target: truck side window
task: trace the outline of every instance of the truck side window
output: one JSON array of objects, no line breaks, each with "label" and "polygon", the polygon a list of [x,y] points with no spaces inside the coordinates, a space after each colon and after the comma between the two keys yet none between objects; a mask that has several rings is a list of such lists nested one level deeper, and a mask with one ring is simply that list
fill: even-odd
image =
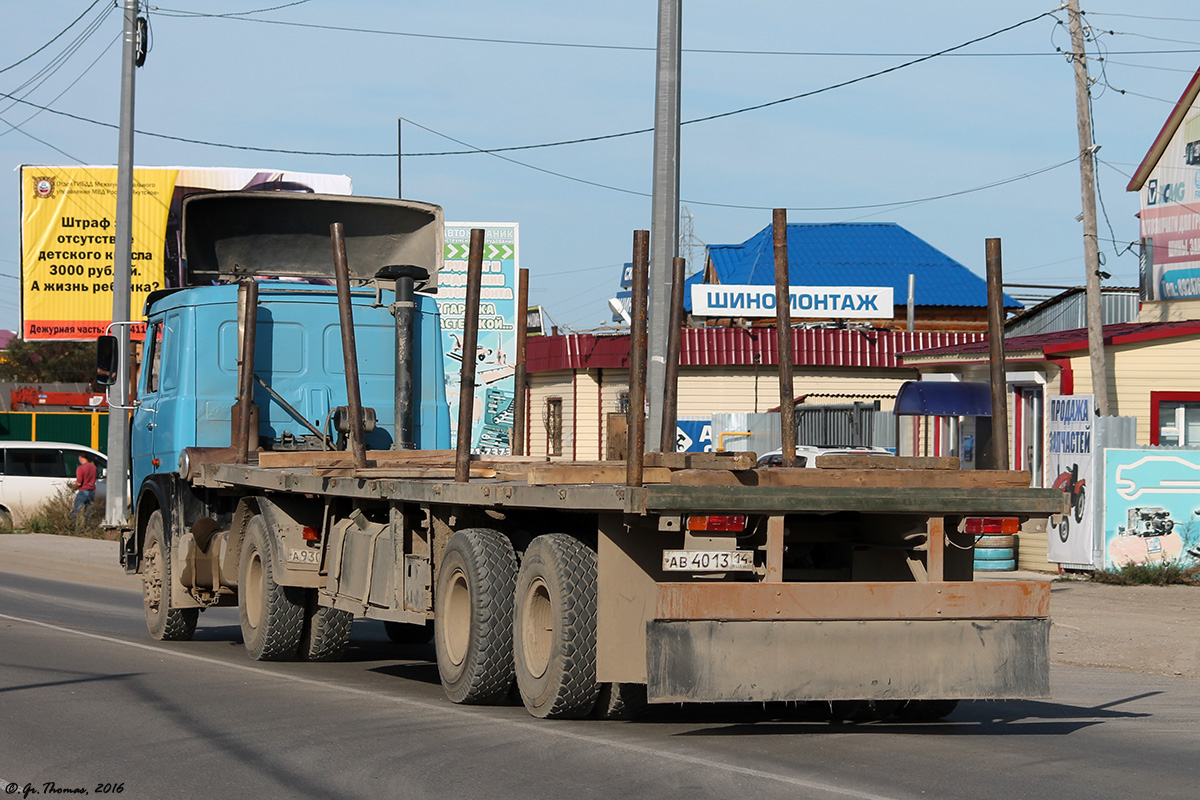
[{"label": "truck side window", "polygon": [[161,368],[161,357],[163,332],[161,323],[155,322],[147,330],[146,342],[149,349],[149,356],[146,360],[148,371],[146,383],[146,392],[151,394],[158,392]]}]

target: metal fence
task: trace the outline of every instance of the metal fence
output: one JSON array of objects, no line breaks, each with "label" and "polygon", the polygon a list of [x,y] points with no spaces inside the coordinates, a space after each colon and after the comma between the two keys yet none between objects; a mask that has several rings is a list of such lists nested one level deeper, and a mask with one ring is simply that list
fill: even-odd
[{"label": "metal fence", "polygon": [[0,441],[51,441],[84,445],[103,452],[107,450],[108,420],[107,412],[0,411]]},{"label": "metal fence", "polygon": [[[895,416],[889,411],[879,411],[873,402],[828,406],[796,407],[797,445],[838,446],[875,446],[896,449],[896,433]],[[718,449],[764,453],[781,448],[780,413],[766,413],[714,413],[712,417],[714,445]]]}]

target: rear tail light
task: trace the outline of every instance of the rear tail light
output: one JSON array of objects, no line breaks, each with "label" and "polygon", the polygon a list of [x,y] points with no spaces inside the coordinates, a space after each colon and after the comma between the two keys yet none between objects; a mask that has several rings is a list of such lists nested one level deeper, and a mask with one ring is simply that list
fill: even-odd
[{"label": "rear tail light", "polygon": [[694,515],[687,518],[687,530],[692,531],[741,532],[745,530],[747,517],[743,515]]},{"label": "rear tail light", "polygon": [[313,542],[320,540],[320,532],[311,527],[305,526],[302,530],[302,536],[303,540]]},{"label": "rear tail light", "polygon": [[976,535],[1016,534],[1020,528],[1020,522],[1018,518],[1006,517],[970,517],[965,520],[965,533]]}]

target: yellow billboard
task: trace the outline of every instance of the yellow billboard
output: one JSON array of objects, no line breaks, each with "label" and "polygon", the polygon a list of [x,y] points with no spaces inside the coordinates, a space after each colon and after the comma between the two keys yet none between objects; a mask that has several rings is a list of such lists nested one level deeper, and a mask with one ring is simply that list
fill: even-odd
[{"label": "yellow billboard", "polygon": [[[74,166],[22,166],[21,320],[22,337],[27,340],[92,340],[104,332],[112,317],[117,171],[116,167]],[[180,245],[182,198],[197,192],[237,190],[314,192],[350,195],[352,186],[347,176],[231,168],[138,168],[134,172],[131,275],[131,313],[138,320],[148,295],[155,290],[187,285]]]}]

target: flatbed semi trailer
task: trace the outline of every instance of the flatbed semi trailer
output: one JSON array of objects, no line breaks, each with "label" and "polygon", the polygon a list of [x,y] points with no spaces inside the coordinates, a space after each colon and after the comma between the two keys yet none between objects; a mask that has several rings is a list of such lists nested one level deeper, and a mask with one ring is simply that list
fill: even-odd
[{"label": "flatbed semi trailer", "polygon": [[[1044,582],[973,582],[973,542],[982,533],[1012,533],[1024,519],[1063,512],[1062,492],[1030,488],[1028,472],[960,471],[956,459],[821,457],[816,469],[754,468],[754,453],[646,453],[635,485],[627,462],[565,462],[527,456],[483,456],[450,449],[435,308],[430,297],[405,289],[405,279],[430,292],[441,259],[440,209],[426,204],[314,196],[253,198],[212,195],[188,199],[183,233],[191,271],[240,280],[239,286],[193,286],[149,298],[146,356],[132,426],[134,514],[121,538],[125,569],[142,574],[148,628],[160,640],[189,640],[203,608],[237,605],[247,651],[254,659],[331,659],[345,650],[354,618],[381,619],[394,639],[433,638],[443,688],[454,703],[500,703],[517,691],[529,712],[540,717],[616,716],[643,702],[826,701],[846,714],[941,716],[959,699],[1048,696],[1049,592]],[[247,280],[250,275],[314,276],[328,270],[311,245],[330,218],[346,221],[347,252],[367,265],[357,288]],[[372,241],[355,243],[356,220]]]}]

